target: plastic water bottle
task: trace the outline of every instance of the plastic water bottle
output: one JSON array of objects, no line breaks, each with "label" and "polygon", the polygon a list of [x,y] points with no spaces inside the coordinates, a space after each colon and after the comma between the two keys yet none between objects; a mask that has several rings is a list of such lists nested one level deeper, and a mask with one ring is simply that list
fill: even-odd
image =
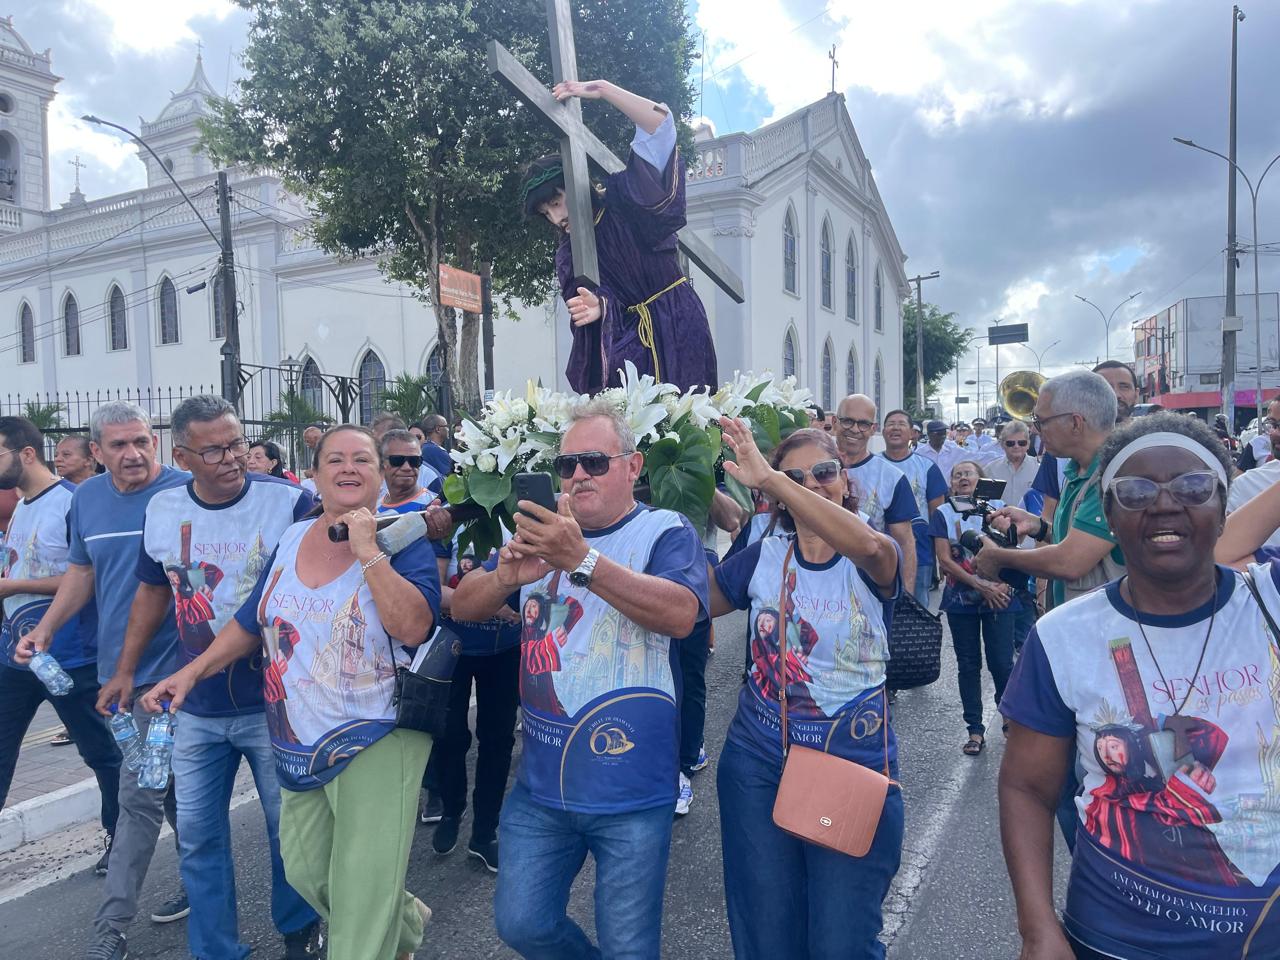
[{"label": "plastic water bottle", "polygon": [[130,711],[119,712],[118,705],[113,704],[111,717],[109,723],[117,745],[123,755],[123,761],[127,769],[135,771],[140,770],[143,751],[143,741]]},{"label": "plastic water bottle", "polygon": [[30,662],[30,669],[44,685],[53,696],[63,696],[69,693],[74,685],[72,680],[51,655],[43,651],[34,653]]},{"label": "plastic water bottle", "polygon": [[166,789],[169,781],[174,741],[175,719],[169,711],[169,702],[165,700],[162,704],[164,712],[151,719],[146,737],[138,779],[139,788],[155,790]]}]

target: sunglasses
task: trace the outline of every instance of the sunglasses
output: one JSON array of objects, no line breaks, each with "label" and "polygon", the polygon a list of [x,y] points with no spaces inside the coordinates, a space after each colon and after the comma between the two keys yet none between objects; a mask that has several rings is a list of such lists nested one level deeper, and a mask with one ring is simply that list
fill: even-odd
[{"label": "sunglasses", "polygon": [[393,468],[399,468],[407,464],[416,469],[420,468],[423,461],[422,455],[388,455],[386,458],[388,465]]},{"label": "sunglasses", "polygon": [[796,468],[784,470],[784,474],[796,483],[803,485],[805,481],[806,476],[811,475],[818,484],[825,485],[830,484],[837,478],[841,471],[841,463],[837,458],[816,462],[811,469],[807,470]]},{"label": "sunglasses", "polygon": [[1024,447],[1028,446],[1028,441],[1024,439],[1025,440],[1008,440],[1004,441],[1004,446],[1009,447]]},{"label": "sunglasses", "polygon": [[1212,498],[1218,487],[1218,479],[1215,473],[1207,471],[1185,473],[1161,484],[1144,477],[1120,477],[1113,480],[1109,488],[1119,506],[1127,510],[1142,510],[1150,507],[1156,500],[1162,490],[1167,490],[1176,502],[1185,506],[1202,506]]},{"label": "sunglasses", "polygon": [[567,480],[573,477],[579,464],[588,476],[597,477],[604,475],[609,471],[612,459],[629,456],[630,454],[609,455],[598,451],[589,451],[575,454],[562,454],[554,458],[553,466],[559,478]]}]

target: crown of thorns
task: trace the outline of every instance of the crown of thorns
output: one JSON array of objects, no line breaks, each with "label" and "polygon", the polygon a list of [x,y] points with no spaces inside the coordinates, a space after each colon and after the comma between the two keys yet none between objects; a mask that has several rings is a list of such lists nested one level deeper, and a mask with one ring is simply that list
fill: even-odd
[{"label": "crown of thorns", "polygon": [[524,184],[521,193],[521,204],[525,204],[530,193],[539,187],[555,179],[563,176],[562,166],[557,165],[548,168],[532,177]]}]

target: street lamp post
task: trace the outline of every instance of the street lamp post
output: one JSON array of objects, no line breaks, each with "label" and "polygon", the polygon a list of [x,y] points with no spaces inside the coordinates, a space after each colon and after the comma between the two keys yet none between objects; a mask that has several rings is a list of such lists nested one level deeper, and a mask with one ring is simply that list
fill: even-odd
[{"label": "street lamp post", "polygon": [[[1260,424],[1263,417],[1263,397],[1262,376],[1259,270],[1258,197],[1265,177],[1280,158],[1280,153],[1268,163],[1255,185],[1240,167],[1223,154],[1200,145],[1189,139],[1174,137],[1175,142],[1215,156],[1226,161],[1245,182],[1250,193],[1252,212],[1254,293],[1255,331],[1255,374],[1255,397],[1256,415]],[[1229,256],[1234,255],[1229,250]]]},{"label": "street lamp post", "polygon": [[1055,346],[1062,342],[1061,339],[1052,342],[1041,351],[1037,351],[1030,347],[1029,344],[1023,343],[1017,345],[1022,346],[1032,352],[1037,360],[1037,372],[1042,374],[1042,361],[1044,356]]},{"label": "street lamp post", "polygon": [[1102,359],[1110,359],[1109,327],[1114,316],[1119,309],[1140,295],[1142,291],[1137,291],[1116,305],[1109,315],[1104,314],[1101,308],[1092,301],[1079,294],[1075,294],[1076,298],[1092,307],[1098,312],[1104,323],[1105,347],[1105,355]]}]

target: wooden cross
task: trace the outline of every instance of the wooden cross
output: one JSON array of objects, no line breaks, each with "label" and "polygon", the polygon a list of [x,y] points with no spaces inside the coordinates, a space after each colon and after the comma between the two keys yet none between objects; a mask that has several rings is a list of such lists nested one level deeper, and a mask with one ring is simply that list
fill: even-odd
[{"label": "wooden cross", "polygon": [[[622,171],[626,164],[583,125],[580,102],[576,97],[561,102],[500,43],[491,40],[488,46],[489,67],[492,73],[535,111],[559,137],[569,221],[572,225],[591,224],[593,218],[588,163],[593,162],[608,174]],[[569,0],[546,0],[551,46],[553,83],[576,81],[578,76]],[[742,281],[711,247],[686,228],[678,233],[680,250],[738,304],[746,301]],[[577,229],[572,240],[573,270],[576,278],[589,280],[588,287],[599,284],[599,269],[593,230]]]},{"label": "wooden cross", "polygon": [[78,193],[80,189],[80,169],[84,168],[88,165],[81,163],[78,155],[76,155],[73,161],[69,161],[67,162],[75,168],[75,189]]}]

